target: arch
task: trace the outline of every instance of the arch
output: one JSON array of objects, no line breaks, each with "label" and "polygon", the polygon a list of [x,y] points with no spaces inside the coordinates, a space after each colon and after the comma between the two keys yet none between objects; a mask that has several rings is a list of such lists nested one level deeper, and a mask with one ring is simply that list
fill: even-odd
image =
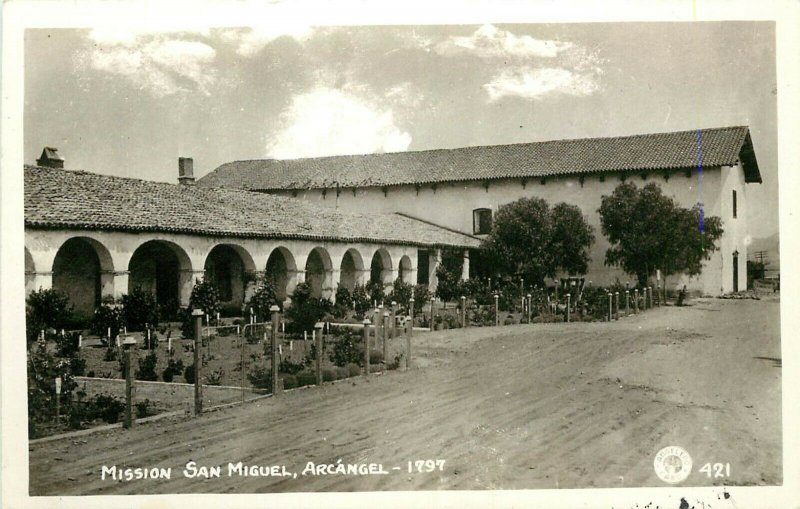
[{"label": "arch", "polygon": [[159,306],[167,315],[177,310],[181,303],[185,285],[191,285],[191,273],[192,268],[191,261],[185,250],[173,242],[162,240],[150,240],[138,246],[134,251],[130,259],[128,267],[129,272],[128,293],[138,286],[154,295]]},{"label": "arch", "polygon": [[35,290],[34,285],[35,287],[36,270],[34,261],[32,256],[30,252],[26,246],[25,248],[25,284],[26,294],[30,292]]},{"label": "arch", "polygon": [[245,291],[247,284],[247,273],[253,274],[255,266],[252,258],[247,250],[238,245],[228,244],[218,244],[211,249],[204,264],[205,278],[213,282],[218,291],[223,308],[224,314],[236,314],[240,309],[245,299]]},{"label": "arch", "polygon": [[407,284],[415,285],[412,262],[408,255],[403,255],[399,263],[398,270],[398,276],[401,281]]},{"label": "arch", "polygon": [[380,282],[385,286],[389,286],[393,283],[392,278],[392,269],[393,265],[391,256],[385,248],[379,248],[374,254],[371,261],[370,270],[370,282]]},{"label": "arch", "polygon": [[324,248],[316,247],[309,254],[306,261],[305,270],[305,280],[309,285],[311,289],[311,295],[316,298],[323,298],[323,292],[329,289],[329,285],[332,268],[332,262],[329,254]]},{"label": "arch", "polygon": [[340,286],[346,289],[351,292],[359,281],[359,275],[364,269],[364,263],[361,255],[356,248],[350,248],[344,253],[340,267]]},{"label": "arch", "polygon": [[282,301],[286,301],[288,294],[288,287],[290,280],[290,273],[296,272],[296,263],[294,258],[290,251],[285,247],[279,246],[272,250],[268,258],[265,268],[265,277],[270,278],[275,282],[276,290],[276,296]]},{"label": "arch", "polygon": [[[87,320],[91,318],[96,307],[100,305],[104,283],[113,278],[113,265],[111,256],[107,248],[97,240],[86,237],[73,237],[68,239],[59,247],[53,262],[52,272],[53,288],[59,290],[67,296],[72,304],[76,320]],[[26,266],[29,253],[26,248]]]}]

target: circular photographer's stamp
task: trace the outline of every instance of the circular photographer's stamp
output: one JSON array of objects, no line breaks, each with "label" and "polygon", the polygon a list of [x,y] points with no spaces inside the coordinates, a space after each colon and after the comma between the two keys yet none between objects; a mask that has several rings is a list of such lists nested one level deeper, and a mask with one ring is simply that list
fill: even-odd
[{"label": "circular photographer's stamp", "polygon": [[692,460],[688,452],[682,448],[677,446],[669,446],[662,449],[656,454],[654,462],[654,468],[657,475],[662,481],[672,484],[680,483],[688,477],[691,472],[692,466]]}]

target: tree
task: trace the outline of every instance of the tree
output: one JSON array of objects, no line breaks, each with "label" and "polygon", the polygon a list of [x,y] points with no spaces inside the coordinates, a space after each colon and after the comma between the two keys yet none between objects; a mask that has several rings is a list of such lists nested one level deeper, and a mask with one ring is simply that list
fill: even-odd
[{"label": "tree", "polygon": [[445,304],[449,301],[456,300],[460,297],[461,291],[461,279],[463,264],[463,255],[460,251],[449,249],[443,249],[441,262],[437,268],[436,273],[437,281],[436,294]]},{"label": "tree", "polygon": [[182,327],[183,338],[194,339],[194,319],[192,315],[193,310],[198,309],[202,310],[206,316],[207,314],[211,324],[216,324],[216,315],[220,308],[220,301],[218,291],[211,281],[206,279],[196,281],[191,293],[189,306],[185,309]]},{"label": "tree", "polygon": [[653,182],[639,189],[631,183],[623,183],[617,187],[611,195],[602,197],[601,206],[599,210],[602,232],[611,244],[605,255],[605,264],[619,266],[628,273],[636,276],[640,285],[645,285],[649,277],[658,269],[665,276],[680,273],[695,275],[701,272],[703,263],[717,248],[716,243],[723,233],[720,217],[704,217],[700,204],[690,208],[682,208],[670,197],[663,195],[661,188]]},{"label": "tree", "polygon": [[246,305],[248,311],[251,307],[257,317],[262,317],[265,321],[271,314],[270,309],[274,304],[282,308],[282,304],[277,296],[275,280],[268,276],[259,280],[256,289]]},{"label": "tree", "polygon": [[588,251],[594,240],[593,229],[576,206],[560,203],[551,210],[545,199],[533,198],[523,198],[500,207],[495,217],[492,231],[482,244],[482,251],[499,274],[522,277],[530,283],[542,285],[546,277],[554,277],[560,271],[575,274],[585,273],[589,258]]},{"label": "tree", "polygon": [[146,325],[149,324],[154,326],[158,326],[158,306],[154,295],[150,292],[144,290],[138,285],[132,289],[130,293],[122,296],[121,301],[123,310],[122,313],[126,326],[131,330],[144,330]]},{"label": "tree", "polygon": [[72,308],[66,295],[55,289],[39,289],[31,293],[26,300],[26,329],[27,341],[29,345],[38,338],[41,330],[47,328],[64,328],[71,316]]}]

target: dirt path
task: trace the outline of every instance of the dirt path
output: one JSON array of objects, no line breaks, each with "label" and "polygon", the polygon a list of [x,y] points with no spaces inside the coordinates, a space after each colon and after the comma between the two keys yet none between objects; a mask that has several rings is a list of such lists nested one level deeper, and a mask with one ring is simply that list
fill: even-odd
[{"label": "dirt path", "polygon": [[[543,324],[433,332],[416,337],[416,369],[294,392],[281,398],[208,414],[199,419],[162,421],[126,432],[119,430],[77,439],[30,446],[31,494],[131,494],[205,492],[234,493],[294,491],[325,491],[552,488],[664,486],[653,472],[653,457],[663,446],[680,445],[692,455],[695,467],[685,485],[781,483],[781,449],[779,304],[775,302],[706,300],[687,308],[663,308],[613,323]],[[381,462],[390,475],[346,476],[301,476],[307,462],[334,463],[340,458],[344,463]],[[171,480],[102,481],[101,465],[128,467],[172,467]],[[284,465],[298,477],[227,477],[228,461],[256,465]],[[220,479],[185,478],[181,469],[192,459],[200,465],[224,467]],[[445,459],[444,470],[432,473],[407,473],[407,460]],[[730,463],[730,478],[712,480],[697,470],[707,462]]]}]

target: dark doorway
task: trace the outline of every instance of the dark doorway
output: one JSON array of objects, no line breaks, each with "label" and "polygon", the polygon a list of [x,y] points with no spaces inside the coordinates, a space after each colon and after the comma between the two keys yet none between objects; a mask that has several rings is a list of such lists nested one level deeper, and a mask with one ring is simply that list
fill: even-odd
[{"label": "dark doorway", "polygon": [[733,292],[739,292],[738,275],[738,268],[739,264],[738,259],[738,251],[733,252]]}]

